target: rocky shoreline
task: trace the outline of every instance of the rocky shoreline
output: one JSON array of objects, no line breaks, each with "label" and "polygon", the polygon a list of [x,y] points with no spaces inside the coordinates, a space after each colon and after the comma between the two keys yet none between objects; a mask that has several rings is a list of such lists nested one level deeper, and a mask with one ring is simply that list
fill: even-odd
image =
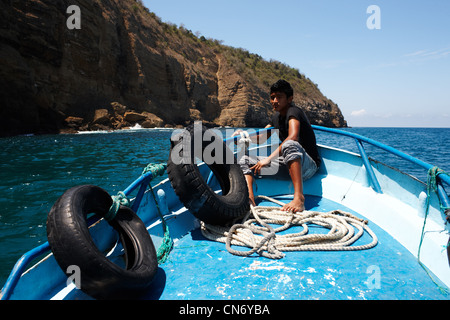
[{"label": "rocky shoreline", "polygon": [[[125,106],[117,102],[112,102],[110,108],[97,109],[92,119],[87,119],[80,117],[69,116],[64,120],[65,126],[58,132],[66,134],[88,131],[111,131],[135,128],[137,124],[139,128],[147,129],[152,128],[183,128],[186,126],[180,124],[176,125],[164,123],[164,120],[149,112],[138,112],[129,109]],[[196,118],[196,121],[200,121],[207,127],[213,127],[217,126],[213,123]],[[187,125],[191,123],[186,123]]]},{"label": "rocky shoreline", "polygon": [[87,119],[80,117],[70,116],[65,119],[66,128],[60,130],[61,133],[76,133],[80,131],[117,130],[133,127],[134,125],[138,124],[143,128],[151,128],[164,126],[164,121],[160,118],[153,114],[148,112],[141,112],[129,111],[127,107],[117,102],[111,103],[111,108],[98,109],[96,110],[92,119]]}]

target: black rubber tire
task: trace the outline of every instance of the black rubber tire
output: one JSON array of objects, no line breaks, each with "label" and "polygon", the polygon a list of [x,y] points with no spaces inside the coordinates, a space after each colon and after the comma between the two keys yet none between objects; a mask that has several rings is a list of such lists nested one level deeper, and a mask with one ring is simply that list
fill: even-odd
[{"label": "black rubber tire", "polygon": [[447,244],[447,254],[449,265],[450,267],[450,237]]},{"label": "black rubber tire", "polygon": [[65,273],[70,265],[77,265],[80,269],[81,290],[96,299],[124,299],[135,298],[146,291],[151,284],[158,267],[156,252],[151,238],[142,221],[130,208],[121,206],[115,218],[109,223],[118,233],[125,251],[126,268],[122,268],[109,260],[99,250],[94,243],[89,232],[86,220],[88,214],[93,213],[103,216],[107,213],[112,203],[111,196],[104,190],[91,184],[69,188],[56,202],[48,215],[47,222],[47,234],[50,247],[57,262]]},{"label": "black rubber tire", "polygon": [[[221,195],[215,193],[207,184],[201,175],[199,170],[194,160],[194,152],[191,152],[190,158],[183,158],[183,148],[190,146],[191,150],[194,150],[194,131],[195,127],[192,125],[184,129],[180,135],[171,141],[171,150],[167,166],[167,171],[172,187],[182,203],[189,209],[192,214],[200,220],[210,224],[219,225],[224,225],[233,220],[246,214],[249,209],[249,196],[246,181],[234,154],[225,144],[220,136],[214,133],[214,141],[221,141],[222,153],[224,157],[219,163],[206,163],[218,180],[222,189]],[[202,140],[202,154],[206,147],[212,142]],[[205,126],[201,126],[201,131],[202,137],[206,130]],[[182,149],[177,145],[184,142],[185,144]],[[225,159],[233,159],[231,163],[226,163]]]}]

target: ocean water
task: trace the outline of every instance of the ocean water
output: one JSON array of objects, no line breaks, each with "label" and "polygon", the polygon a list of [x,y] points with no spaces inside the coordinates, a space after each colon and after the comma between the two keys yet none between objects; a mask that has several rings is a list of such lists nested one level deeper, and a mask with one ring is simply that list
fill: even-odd
[{"label": "ocean water", "polygon": [[[169,129],[122,130],[124,131],[62,135],[20,136],[0,139],[0,288],[2,287],[14,265],[21,255],[46,241],[46,217],[52,205],[64,191],[75,185],[90,184],[102,187],[112,195],[125,189],[142,171],[148,163],[166,162],[169,156],[170,140],[173,130]],[[350,128],[344,129],[379,141],[426,162],[437,166],[450,173],[450,128]],[[424,181],[427,173],[419,167],[371,147],[365,145],[368,155],[410,173]],[[353,139],[317,132],[318,144],[325,144],[357,152],[357,148]],[[153,181],[156,183],[167,176],[164,176]]]}]

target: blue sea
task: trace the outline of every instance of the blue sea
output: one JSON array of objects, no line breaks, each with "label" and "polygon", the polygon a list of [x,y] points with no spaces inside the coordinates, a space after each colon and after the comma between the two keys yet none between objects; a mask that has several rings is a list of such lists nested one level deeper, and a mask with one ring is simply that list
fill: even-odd
[{"label": "blue sea", "polygon": [[[64,191],[75,185],[90,184],[102,187],[112,195],[123,190],[136,178],[140,175],[147,164],[166,162],[169,156],[170,140],[173,129],[141,129],[120,131],[76,134],[30,136],[20,136],[0,139],[0,288],[2,287],[14,265],[21,255],[46,241],[46,216],[53,204]],[[431,164],[435,165],[450,173],[450,128],[349,128],[345,130],[371,138]],[[426,180],[426,172],[415,165],[365,145],[368,155],[396,167],[421,179]],[[328,133],[317,132],[318,144],[325,144],[357,152],[357,148],[353,139],[342,137],[338,138]],[[154,183],[166,177],[158,178]]]}]

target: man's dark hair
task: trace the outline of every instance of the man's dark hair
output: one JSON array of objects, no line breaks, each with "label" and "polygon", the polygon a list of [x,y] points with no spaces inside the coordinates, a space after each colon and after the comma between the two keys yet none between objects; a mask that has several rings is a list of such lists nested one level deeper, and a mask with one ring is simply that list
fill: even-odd
[{"label": "man's dark hair", "polygon": [[293,89],[289,82],[288,82],[284,80],[279,80],[271,86],[270,90],[270,94],[274,93],[275,92],[282,92],[286,94],[287,98],[293,96]]}]

